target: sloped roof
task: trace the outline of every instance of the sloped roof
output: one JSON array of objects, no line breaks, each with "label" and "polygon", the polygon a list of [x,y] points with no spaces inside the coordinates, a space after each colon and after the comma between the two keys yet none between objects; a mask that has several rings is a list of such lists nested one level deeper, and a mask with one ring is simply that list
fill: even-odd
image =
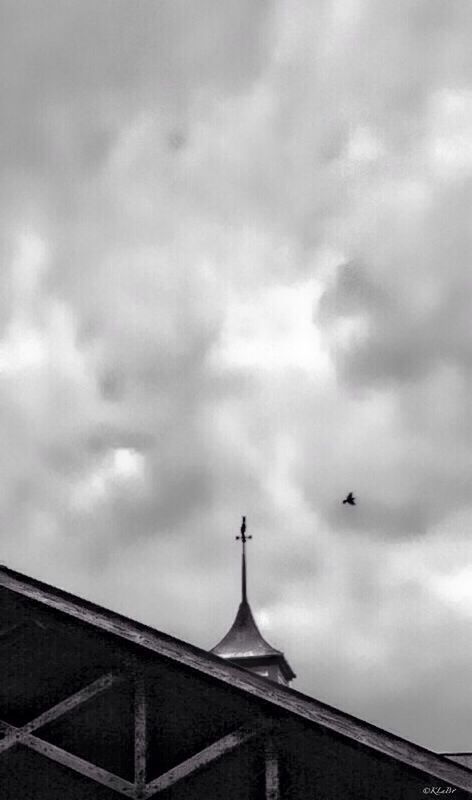
[{"label": "sloped roof", "polygon": [[451,760],[466,767],[472,771],[472,752],[462,752],[460,753],[442,753],[442,755]]},{"label": "sloped roof", "polygon": [[258,698],[303,720],[315,724],[400,762],[446,782],[453,787],[465,790],[472,794],[472,771],[449,759],[428,750],[283,685],[265,679],[201,649],[83,599],[0,565],[0,586],[42,605],[118,638],[139,646],[148,651],[204,674],[215,681],[231,685],[235,689]]}]

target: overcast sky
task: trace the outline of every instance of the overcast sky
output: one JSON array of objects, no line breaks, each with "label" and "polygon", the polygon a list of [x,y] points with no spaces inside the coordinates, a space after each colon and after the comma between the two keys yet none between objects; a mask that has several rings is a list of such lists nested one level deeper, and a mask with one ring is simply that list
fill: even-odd
[{"label": "overcast sky", "polygon": [[[232,622],[239,600],[238,530],[242,513],[254,538],[249,544],[249,594],[259,626],[271,643],[282,648],[298,677],[293,687],[436,750],[472,750],[472,3],[459,0],[0,0],[0,438],[0,561],[207,649],[217,643]],[[340,504],[349,489],[359,498],[356,508]]]}]

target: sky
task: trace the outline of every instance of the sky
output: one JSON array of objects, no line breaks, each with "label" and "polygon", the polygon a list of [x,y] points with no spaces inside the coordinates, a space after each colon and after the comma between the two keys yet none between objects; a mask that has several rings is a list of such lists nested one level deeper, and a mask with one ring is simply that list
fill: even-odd
[{"label": "sky", "polygon": [[[0,439],[0,562],[209,650],[228,630],[240,600],[238,532],[242,513],[248,517],[248,594],[259,626],[270,643],[281,648],[297,675],[294,688],[437,751],[472,751],[472,403],[472,268],[472,5],[464,0],[85,0],[0,0]],[[340,502],[350,489],[358,499],[355,508]]]}]

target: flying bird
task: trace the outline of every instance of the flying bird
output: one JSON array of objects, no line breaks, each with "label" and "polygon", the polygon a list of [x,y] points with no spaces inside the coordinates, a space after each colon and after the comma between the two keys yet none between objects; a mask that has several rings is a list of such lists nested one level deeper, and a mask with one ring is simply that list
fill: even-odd
[{"label": "flying bird", "polygon": [[354,497],[352,492],[349,492],[349,493],[346,498],[342,501],[343,504],[347,503],[351,505],[356,505],[355,497]]}]

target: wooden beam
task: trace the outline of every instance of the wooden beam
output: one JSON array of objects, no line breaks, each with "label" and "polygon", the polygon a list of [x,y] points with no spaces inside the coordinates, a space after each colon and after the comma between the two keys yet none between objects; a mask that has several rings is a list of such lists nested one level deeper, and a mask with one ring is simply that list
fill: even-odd
[{"label": "wooden beam", "polygon": [[279,762],[278,757],[274,743],[272,738],[268,737],[265,742],[265,800],[280,800],[281,796],[280,791]]},{"label": "wooden beam", "polygon": [[261,734],[261,726],[251,727],[243,727],[227,735],[168,771],[146,785],[144,796],[146,800],[154,795],[167,789],[179,781],[193,774]]},{"label": "wooden beam", "polygon": [[112,686],[125,679],[121,676],[117,676],[110,673],[101,677],[77,692],[46,711],[38,717],[19,728],[7,725],[8,730],[5,736],[0,742],[0,753],[4,752],[16,743],[22,740],[24,736],[38,729],[62,716],[73,709],[83,704],[92,698],[104,692]]},{"label": "wooden beam", "polygon": [[58,763],[73,770],[79,774],[118,792],[127,797],[137,800],[135,785],[113,774],[102,768],[92,764],[81,758],[68,752],[33,735],[26,735],[21,739],[21,744]]},{"label": "wooden beam", "polygon": [[147,718],[146,695],[145,679],[144,674],[138,672],[135,677],[134,690],[134,769],[137,797],[144,797],[144,792],[147,775],[146,763],[147,749],[147,739],[146,726]]}]

